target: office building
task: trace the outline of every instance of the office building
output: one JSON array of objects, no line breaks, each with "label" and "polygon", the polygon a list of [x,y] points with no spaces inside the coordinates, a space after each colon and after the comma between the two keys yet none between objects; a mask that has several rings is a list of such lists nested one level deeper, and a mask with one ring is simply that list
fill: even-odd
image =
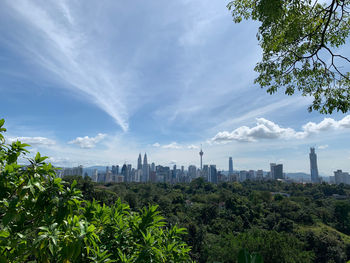
[{"label": "office building", "polygon": [[280,179],[284,179],[283,168],[283,164],[270,163],[270,178],[275,180]]},{"label": "office building", "polygon": [[263,178],[263,170],[257,170],[256,177],[257,180],[262,180]]},{"label": "office building", "polygon": [[209,170],[209,182],[217,184],[215,183],[218,183],[218,179],[216,165],[210,165]]},{"label": "office building", "polygon": [[188,176],[190,179],[191,180],[195,179],[197,175],[197,170],[195,165],[190,165],[188,168]]},{"label": "office building", "polygon": [[148,182],[149,180],[149,166],[147,160],[147,154],[145,153],[143,162],[142,171],[143,171],[142,176],[142,182]]},{"label": "office building", "polygon": [[142,165],[141,152],[138,157],[137,165],[137,169],[140,170],[142,170]]},{"label": "office building", "polygon": [[311,182],[314,183],[319,183],[320,181],[320,179],[318,173],[317,160],[317,156],[315,152],[315,148],[311,147],[310,150],[309,159],[310,157],[310,166]]},{"label": "office building", "polygon": [[233,164],[232,157],[229,157],[229,171],[228,175],[233,175]]},{"label": "office building", "polygon": [[335,182],[337,184],[350,184],[350,176],[348,172],[343,172],[342,170],[338,170],[334,172]]}]

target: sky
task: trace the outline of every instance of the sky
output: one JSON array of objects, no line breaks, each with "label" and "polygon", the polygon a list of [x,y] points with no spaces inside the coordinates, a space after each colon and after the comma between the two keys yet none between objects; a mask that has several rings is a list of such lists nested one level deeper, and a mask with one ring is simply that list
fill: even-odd
[{"label": "sky", "polygon": [[[254,67],[262,55],[256,36],[258,24],[250,21],[235,24],[226,6],[227,2],[207,0],[149,1],[137,1],[19,0],[3,0],[0,4],[0,118],[5,118],[7,131],[6,138],[8,142],[19,140],[31,144],[29,157],[38,151],[47,156],[52,163],[59,166],[92,165],[136,164],[138,154],[147,152],[149,162],[164,165],[199,165],[199,152],[201,144],[204,152],[203,164],[216,164],[218,169],[228,170],[228,158],[232,155],[234,169],[260,169],[269,170],[269,162],[282,163],[286,172],[309,172],[309,147],[316,147],[320,175],[330,176],[337,169],[350,172],[350,114],[335,113],[328,115],[306,111],[312,99],[297,95],[287,96],[280,92],[271,96],[254,83]],[[350,47],[342,50],[344,55],[350,54]]]}]

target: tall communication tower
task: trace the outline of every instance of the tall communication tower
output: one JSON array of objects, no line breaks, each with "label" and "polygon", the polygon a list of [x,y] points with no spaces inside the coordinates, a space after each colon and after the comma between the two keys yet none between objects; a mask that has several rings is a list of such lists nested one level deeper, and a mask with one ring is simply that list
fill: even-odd
[{"label": "tall communication tower", "polygon": [[200,157],[200,168],[202,171],[202,157],[204,153],[202,150],[202,146],[201,144],[201,149],[199,153]]}]

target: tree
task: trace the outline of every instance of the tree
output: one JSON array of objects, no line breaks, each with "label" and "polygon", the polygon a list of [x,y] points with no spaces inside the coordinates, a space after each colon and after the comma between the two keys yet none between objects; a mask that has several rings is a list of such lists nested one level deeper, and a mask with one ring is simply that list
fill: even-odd
[{"label": "tree", "polygon": [[[164,218],[160,216],[156,206],[145,207],[139,212],[132,212],[129,206],[122,203],[120,198],[112,206],[101,205],[94,201],[90,202],[83,199],[82,192],[77,189],[77,180],[69,184],[56,177],[55,170],[51,164],[44,162],[47,157],[43,157],[38,153],[33,159],[28,157],[29,165],[25,166],[18,164],[18,159],[28,152],[25,145],[18,141],[10,145],[6,145],[2,132],[7,131],[3,128],[4,120],[0,118],[0,262],[85,262],[126,262],[130,263],[143,262],[190,262],[190,247],[180,239],[186,230],[176,226],[166,227]],[[80,187],[86,190],[85,195],[90,195],[85,179],[79,178],[82,182]]]},{"label": "tree", "polygon": [[290,95],[294,94],[297,89],[304,96],[313,96],[313,103],[309,106],[308,111],[315,110],[325,114],[331,113],[335,110],[345,113],[350,110],[350,75],[348,71],[350,60],[346,57],[338,53],[340,47],[344,45],[350,31],[349,0],[333,0],[329,1],[305,0],[233,0],[227,6],[232,12],[234,22],[238,23],[245,19],[252,19],[261,23],[256,36],[263,51],[262,61],[257,64],[255,68],[259,75],[254,81],[263,88],[267,88],[267,92],[271,94],[276,92],[280,88],[285,89],[285,94]]}]

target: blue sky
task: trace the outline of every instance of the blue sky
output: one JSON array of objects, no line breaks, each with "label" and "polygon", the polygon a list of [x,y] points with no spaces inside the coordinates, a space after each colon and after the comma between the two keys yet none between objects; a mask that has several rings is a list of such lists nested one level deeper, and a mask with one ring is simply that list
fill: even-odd
[{"label": "blue sky", "polygon": [[[221,169],[228,169],[228,157],[233,156],[235,169],[269,169],[269,162],[282,162],[286,172],[309,171],[308,151],[310,146],[316,146],[320,173],[330,176],[335,169],[350,171],[350,116],[338,113],[329,116],[306,112],[312,99],[298,96],[287,97],[281,92],[272,96],[253,84],[256,73],[252,70],[261,57],[261,51],[256,40],[257,24],[250,22],[234,24],[224,1],[196,0],[160,1],[66,1],[62,0],[48,1],[31,0],[15,1],[5,0],[0,2],[0,116],[6,119],[8,141],[19,139],[32,144],[32,152],[39,151],[49,156],[54,164],[66,166],[81,164],[85,166],[97,164],[106,165],[128,163],[136,164],[138,153],[147,151],[150,162],[166,165],[173,163],[180,165],[199,164],[198,147],[203,144],[205,164],[216,164]],[[350,54],[349,48],[344,48],[344,55]]]}]

